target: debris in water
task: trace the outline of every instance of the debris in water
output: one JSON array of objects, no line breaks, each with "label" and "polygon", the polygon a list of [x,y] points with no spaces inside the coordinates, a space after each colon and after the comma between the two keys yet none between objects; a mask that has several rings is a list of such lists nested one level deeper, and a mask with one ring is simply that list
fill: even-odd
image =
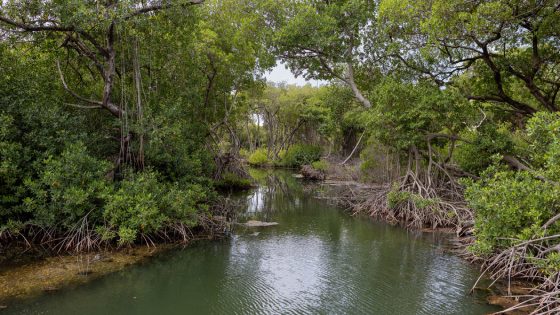
[{"label": "debris in water", "polygon": [[262,227],[278,225],[278,223],[276,222],[267,222],[252,220],[250,220],[245,223],[241,224],[247,227]]}]

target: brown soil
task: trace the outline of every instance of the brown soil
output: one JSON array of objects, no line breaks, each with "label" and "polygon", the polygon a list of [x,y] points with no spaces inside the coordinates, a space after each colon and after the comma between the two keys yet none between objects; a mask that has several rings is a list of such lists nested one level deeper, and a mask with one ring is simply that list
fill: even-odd
[{"label": "brown soil", "polygon": [[[488,296],[487,300],[489,304],[501,306],[505,309],[518,305],[522,300],[510,296],[525,296],[530,293],[531,284],[520,281],[512,281],[508,293],[508,285],[506,281],[500,281],[495,284],[494,289],[495,294]],[[523,315],[530,314],[533,308],[529,307],[525,307],[514,311],[506,312],[503,314],[518,315]]]}]

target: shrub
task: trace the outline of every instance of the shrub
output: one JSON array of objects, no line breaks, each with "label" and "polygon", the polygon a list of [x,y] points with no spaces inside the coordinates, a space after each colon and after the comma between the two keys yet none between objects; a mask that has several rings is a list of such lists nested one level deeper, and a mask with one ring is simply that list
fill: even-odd
[{"label": "shrub", "polygon": [[303,165],[310,164],[320,159],[322,151],[320,146],[309,145],[301,144],[297,144],[290,147],[286,152],[282,160],[282,165],[289,167],[300,167]]},{"label": "shrub", "polygon": [[214,183],[217,188],[226,189],[246,189],[250,188],[252,185],[252,181],[246,178],[243,178],[231,172],[228,172],[223,175],[221,179]]},{"label": "shrub", "polygon": [[493,164],[481,173],[481,180],[462,180],[466,187],[465,196],[470,205],[475,211],[475,233],[478,241],[472,249],[479,253],[488,253],[498,248],[509,246],[513,244],[513,239],[526,240],[532,238],[560,233],[560,222],[553,223],[546,230],[541,227],[557,213],[560,212],[560,186],[556,183],[560,177],[560,167],[558,167],[560,159],[560,115],[553,113],[538,113],[528,121],[526,130],[528,142],[527,155],[523,159],[531,162],[531,170],[513,171],[502,163],[502,155],[493,155]]},{"label": "shrub", "polygon": [[479,130],[462,135],[469,143],[464,142],[457,146],[456,151],[454,155],[454,159],[461,168],[466,171],[473,174],[479,174],[487,168],[492,163],[491,159],[493,155],[498,153],[503,154],[514,152],[514,145],[512,136],[508,129],[509,125],[496,125],[488,123],[482,126]]},{"label": "shrub", "polygon": [[61,155],[56,157],[50,157],[41,165],[42,169],[37,180],[27,180],[26,185],[30,192],[30,197],[24,198],[24,205],[32,214],[32,222],[44,227],[58,226],[64,228],[70,228],[83,217],[89,214],[90,220],[95,220],[99,213],[98,209],[103,206],[102,195],[109,189],[108,182],[104,178],[106,174],[111,168],[111,163],[97,159],[89,155],[83,143],[79,142],[67,146]]},{"label": "shrub", "polygon": [[166,184],[158,181],[158,173],[149,170],[141,173],[131,175],[120,183],[120,187],[115,191],[105,196],[106,202],[103,216],[109,226],[110,230],[115,231],[120,244],[131,243],[135,241],[140,234],[152,234],[173,223],[182,223],[193,227],[197,222],[197,214],[207,208],[201,205],[207,195],[200,185],[191,185],[186,188],[181,188],[176,184]]},{"label": "shrub", "polygon": [[264,148],[259,148],[252,153],[247,160],[249,164],[253,165],[254,166],[263,166],[267,164],[268,164],[267,150]]},{"label": "shrub", "polygon": [[[481,254],[497,247],[508,246],[512,244],[512,239],[521,239],[526,240],[543,232],[541,226],[556,213],[560,210],[560,189],[555,185],[541,181],[526,171],[512,171],[501,169],[497,166],[493,166],[482,174],[483,179],[478,181],[465,181],[467,187],[465,196],[470,205],[475,211],[475,232],[479,241],[473,249]],[[556,224],[547,232],[560,231],[560,227]]]},{"label": "shrub", "polygon": [[132,176],[128,179],[122,181],[119,188],[114,192],[106,195],[106,203],[103,215],[110,227],[118,231],[119,242],[124,243],[129,243],[135,240],[138,233],[151,233],[156,231],[162,227],[167,218],[160,208],[160,202],[164,197],[165,192],[162,186],[158,181],[154,172],[144,172]]},{"label": "shrub", "polygon": [[430,198],[425,198],[418,194],[407,191],[401,191],[394,187],[387,195],[387,203],[389,208],[394,209],[405,203],[410,202],[418,209],[422,210],[426,209],[431,206],[435,206],[439,201],[438,199]]},{"label": "shrub", "polygon": [[329,164],[327,161],[323,160],[319,160],[312,163],[311,165],[313,168],[314,169],[319,171],[326,172],[329,168]]},{"label": "shrub", "polygon": [[248,159],[250,155],[250,153],[247,149],[241,148],[239,151],[239,155],[241,158]]},{"label": "shrub", "polygon": [[161,180],[169,182],[179,182],[187,184],[190,182],[205,180],[202,178],[209,177],[213,172],[214,163],[211,162],[213,158],[210,152],[201,148],[199,141],[196,137],[198,131],[188,124],[180,120],[174,121],[161,120],[156,123],[162,126],[153,130],[148,134],[149,140],[145,148],[145,156],[147,164],[157,170]]},{"label": "shrub", "polygon": [[15,129],[13,117],[0,113],[0,227],[2,220],[2,216],[10,214],[10,208],[19,202],[17,195],[18,187],[24,174],[22,170],[23,148],[22,144],[15,141],[14,136],[18,134]]}]

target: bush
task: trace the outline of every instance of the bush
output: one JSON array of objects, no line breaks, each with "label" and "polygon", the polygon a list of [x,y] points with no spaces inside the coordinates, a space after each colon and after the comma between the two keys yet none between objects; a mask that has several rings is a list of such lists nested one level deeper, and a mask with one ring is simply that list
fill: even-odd
[{"label": "bush", "polygon": [[310,164],[316,161],[320,160],[322,151],[321,147],[319,146],[301,144],[297,144],[290,147],[286,152],[281,162],[283,166],[292,167],[300,167],[303,165]]},{"label": "bush", "polygon": [[464,142],[457,146],[454,156],[455,162],[464,170],[472,174],[479,174],[487,168],[492,162],[492,156],[495,154],[506,154],[513,153],[514,149],[514,144],[511,133],[508,125],[496,125],[488,123],[482,126],[478,130],[462,135],[469,143]]},{"label": "bush", "polygon": [[223,175],[221,179],[215,182],[215,187],[222,189],[239,189],[241,190],[250,188],[252,185],[251,179],[243,178],[231,172],[228,172]]},{"label": "bush", "polygon": [[25,175],[22,170],[22,165],[23,148],[22,144],[15,141],[14,136],[18,134],[15,129],[13,117],[0,114],[0,227],[3,216],[10,214],[10,208],[18,203],[17,191],[21,182],[21,178]]},{"label": "bush", "polygon": [[111,189],[105,176],[111,168],[111,163],[97,159],[89,155],[83,143],[80,142],[68,145],[61,155],[56,157],[50,157],[41,165],[42,169],[39,174],[39,178],[35,180],[27,180],[26,185],[30,192],[30,196],[24,199],[24,206],[32,215],[31,222],[44,227],[58,226],[66,229],[70,228],[87,214],[92,221],[99,217],[99,210],[103,205],[102,195]]},{"label": "bush", "polygon": [[[475,231],[477,238],[477,244],[473,249],[480,253],[487,253],[495,248],[512,245],[512,239],[518,239],[527,240],[534,236],[538,236],[544,232],[541,228],[544,223],[560,210],[560,190],[557,186],[542,181],[525,171],[516,171],[502,170],[495,166],[483,173],[483,179],[478,181],[465,181],[467,187],[465,196],[470,205],[475,211]],[[560,226],[556,225],[548,229],[548,233],[560,232]]]},{"label": "bush", "polygon": [[545,230],[541,227],[556,214],[560,211],[560,187],[557,183],[560,176],[560,115],[553,113],[538,113],[527,122],[528,155],[523,160],[531,161],[531,170],[517,171],[512,170],[502,162],[502,155],[493,155],[493,164],[481,173],[481,179],[476,181],[468,180],[462,181],[466,186],[465,196],[470,205],[475,211],[475,233],[477,237],[477,243],[472,249],[479,253],[488,253],[498,248],[512,245],[515,239],[527,240],[527,239],[560,233],[560,222],[554,223]]},{"label": "bush", "polygon": [[267,150],[264,148],[259,148],[252,153],[247,160],[249,164],[250,164],[254,166],[264,166],[268,164]]},{"label": "bush", "polygon": [[248,159],[250,155],[250,153],[247,149],[243,148],[242,147],[239,151],[239,156],[244,159]]},{"label": "bush", "polygon": [[324,172],[328,171],[329,167],[329,163],[327,161],[323,160],[319,160],[312,163],[311,165],[313,168],[314,169],[318,171]]},{"label": "bush", "polygon": [[427,209],[428,207],[436,205],[439,201],[438,199],[430,198],[425,198],[418,194],[407,191],[398,190],[398,187],[393,187],[393,189],[388,193],[387,198],[387,204],[390,209],[394,209],[398,207],[403,204],[410,202],[417,208],[421,210]]},{"label": "bush", "polygon": [[186,188],[179,188],[177,184],[167,184],[159,181],[157,173],[148,170],[141,173],[130,175],[128,179],[123,180],[116,191],[105,196],[106,204],[104,209],[103,216],[107,223],[110,231],[115,231],[120,244],[133,243],[140,234],[152,234],[174,223],[182,223],[193,227],[197,222],[198,213],[207,209],[202,205],[207,195],[200,185],[192,185]]},{"label": "bush", "polygon": [[533,118],[528,121],[527,128],[527,136],[529,140],[529,155],[527,158],[533,166],[539,168],[537,171],[543,176],[552,181],[560,181],[560,113],[537,113]]}]

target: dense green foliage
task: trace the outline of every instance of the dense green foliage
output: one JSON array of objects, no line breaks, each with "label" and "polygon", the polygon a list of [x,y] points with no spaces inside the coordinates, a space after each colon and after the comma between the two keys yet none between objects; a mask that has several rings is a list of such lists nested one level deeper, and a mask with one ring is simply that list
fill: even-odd
[{"label": "dense green foliage", "polygon": [[325,172],[327,171],[329,167],[329,163],[327,161],[323,160],[318,160],[320,161],[315,161],[311,163],[311,165],[315,170]]},{"label": "dense green foliage", "polygon": [[259,86],[257,74],[275,61],[265,45],[268,35],[263,16],[247,8],[250,2],[223,1],[181,1],[167,6],[155,1],[120,2],[116,5],[76,1],[69,3],[53,1],[35,2],[9,1],[0,4],[0,158],[0,242],[9,239],[33,240],[51,246],[62,240],[65,249],[82,249],[101,241],[124,244],[161,237],[169,231],[183,231],[198,225],[201,217],[206,216],[215,197],[213,179],[219,185],[250,185],[247,179],[234,179],[230,173],[215,173],[214,158],[222,153],[216,145],[208,144],[211,137],[221,137],[227,130],[221,125],[238,103],[236,94]]},{"label": "dense green foliage", "polygon": [[140,234],[150,235],[160,230],[168,224],[181,223],[191,227],[197,224],[198,215],[207,210],[207,205],[203,203],[207,200],[207,193],[202,186],[195,184],[187,186],[180,186],[176,183],[163,183],[158,180],[158,174],[151,171],[145,171],[139,174],[134,174],[119,183],[115,190],[105,195],[106,203],[103,208],[103,218],[107,224],[104,228],[104,236],[111,232],[116,232],[121,243],[134,242]]},{"label": "dense green foliage", "polygon": [[269,164],[269,160],[267,156],[267,150],[264,148],[259,148],[250,154],[247,159],[248,163],[254,166],[265,166],[268,162]]},{"label": "dense green foliage", "polygon": [[466,196],[475,211],[477,235],[476,249],[482,252],[487,253],[497,246],[510,246],[515,239],[527,240],[536,237],[541,237],[553,235],[560,233],[560,223],[555,221],[550,223],[544,228],[548,221],[560,212],[560,193],[558,159],[560,155],[560,116],[556,113],[539,113],[528,121],[524,135],[527,142],[524,159],[530,162],[531,169],[516,171],[510,169],[501,163],[501,154],[493,156],[494,163],[481,173],[481,180],[476,181],[470,180],[466,182],[467,187]]},{"label": "dense green foliage", "polygon": [[282,165],[290,167],[299,167],[303,165],[307,165],[320,159],[322,150],[321,147],[317,146],[300,144],[297,144],[290,147],[286,152],[283,157],[281,161]]}]

